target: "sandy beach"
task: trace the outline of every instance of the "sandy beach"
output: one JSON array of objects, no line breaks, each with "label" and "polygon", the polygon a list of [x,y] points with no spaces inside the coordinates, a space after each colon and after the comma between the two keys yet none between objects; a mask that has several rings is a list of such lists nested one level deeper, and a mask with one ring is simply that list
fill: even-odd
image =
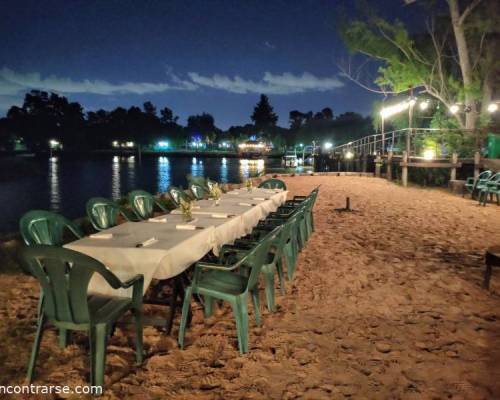
[{"label": "sandy beach", "polygon": [[[287,283],[285,296],[277,295],[278,311],[272,314],[263,309],[263,327],[256,328],[251,307],[250,352],[242,357],[237,351],[235,326],[229,306],[216,310],[214,317],[204,319],[199,305],[194,304],[193,323],[186,336],[186,350],[176,348],[178,319],[171,336],[164,336],[151,326],[145,329],[146,360],[141,367],[134,366],[133,333],[120,326],[109,341],[104,399],[392,399],[500,399],[500,271],[494,271],[490,293],[481,288],[485,248],[500,244],[500,207],[493,204],[481,208],[477,202],[436,189],[404,188],[381,179],[362,177],[285,177],[291,195],[309,193],[316,185],[322,184],[314,212],[316,229],[299,258],[295,280]],[[22,384],[34,336],[38,286],[34,279],[21,274],[1,274],[0,279],[0,385]],[[76,334],[66,350],[58,349],[56,331],[50,327],[43,340],[34,384],[84,385],[88,378],[87,336]],[[334,210],[345,206],[346,195],[351,198],[352,213],[341,213]],[[161,315],[162,309],[147,305],[147,313]]]}]

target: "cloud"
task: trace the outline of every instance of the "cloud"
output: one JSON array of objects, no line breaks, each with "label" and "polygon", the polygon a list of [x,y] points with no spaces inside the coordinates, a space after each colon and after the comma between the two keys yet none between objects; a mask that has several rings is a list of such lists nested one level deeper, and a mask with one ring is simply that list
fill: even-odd
[{"label": "cloud", "polygon": [[264,44],[264,46],[268,48],[273,50],[276,49],[276,46],[269,42],[270,41],[265,41]]},{"label": "cloud", "polygon": [[76,81],[70,78],[62,78],[54,75],[43,77],[38,72],[30,73],[19,73],[8,68],[4,67],[0,70],[0,95],[13,95],[31,89],[37,89],[58,92],[66,94],[83,93],[101,95],[130,94],[143,95],[141,94],[159,93],[172,90],[194,90],[197,88],[195,84],[181,79],[170,71],[167,72],[169,82],[152,83],[150,82],[133,82],[113,83],[103,80],[84,80]]},{"label": "cloud", "polygon": [[217,74],[210,76],[203,76],[196,72],[189,72],[188,75],[192,82],[198,85],[240,94],[253,93],[261,93],[282,95],[302,93],[312,91],[322,92],[337,89],[345,85],[336,77],[318,77],[306,71],[301,75],[295,75],[290,73],[274,74],[266,72],[261,80],[257,81],[245,79],[237,75],[233,77]]}]

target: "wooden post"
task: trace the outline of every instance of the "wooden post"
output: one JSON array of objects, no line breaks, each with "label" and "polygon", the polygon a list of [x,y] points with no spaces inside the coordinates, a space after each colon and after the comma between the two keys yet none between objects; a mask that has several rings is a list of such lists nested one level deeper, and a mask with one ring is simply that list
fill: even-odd
[{"label": "wooden post", "polygon": [[391,181],[392,179],[392,161],[393,151],[389,151],[388,154],[387,158],[387,162],[386,177],[388,181]]},{"label": "wooden post", "polygon": [[480,165],[481,157],[479,152],[475,152],[474,157],[474,178],[477,179],[480,173]]},{"label": "wooden post", "polygon": [[380,156],[381,155],[377,155],[375,159],[375,173],[376,177],[380,177],[381,175],[381,170],[382,160]]},{"label": "wooden post", "polygon": [[408,181],[408,165],[407,167],[408,161],[408,154],[405,150],[403,153],[402,163],[403,161],[402,174],[402,183],[404,187],[407,187]]},{"label": "wooden post", "polygon": [[[452,167],[451,170],[450,176],[450,180],[454,181],[455,179],[456,181],[456,167]],[[453,153],[452,156],[452,164],[457,164],[458,160],[458,156],[457,153]]]}]

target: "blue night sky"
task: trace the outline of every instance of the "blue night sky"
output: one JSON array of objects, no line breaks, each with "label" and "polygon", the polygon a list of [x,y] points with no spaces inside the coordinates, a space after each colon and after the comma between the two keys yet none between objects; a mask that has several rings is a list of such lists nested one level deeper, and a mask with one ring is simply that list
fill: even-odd
[{"label": "blue night sky", "polygon": [[[250,122],[250,115],[261,92],[267,94],[279,117],[279,125],[287,127],[289,110],[317,111],[329,105],[337,115],[348,110],[368,114],[377,96],[358,87],[341,76],[337,64],[349,54],[336,32],[336,18],[340,5],[353,3],[330,0],[206,1],[48,1],[0,0],[0,115],[4,115],[9,106],[22,103],[24,93],[33,88],[58,92],[83,105],[85,110],[110,109],[120,106],[140,105],[149,99],[159,108],[169,106],[184,124],[187,115],[209,112],[215,117],[216,125],[222,128]],[[387,18],[411,19],[418,10],[405,6],[402,0],[371,2]]]}]

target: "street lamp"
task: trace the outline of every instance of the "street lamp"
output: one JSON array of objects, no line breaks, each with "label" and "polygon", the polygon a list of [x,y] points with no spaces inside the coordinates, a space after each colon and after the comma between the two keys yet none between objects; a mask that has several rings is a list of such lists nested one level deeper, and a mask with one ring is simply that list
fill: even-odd
[{"label": "street lamp", "polygon": [[456,114],[459,110],[460,108],[458,104],[454,104],[449,107],[449,111],[453,114]]},{"label": "street lamp", "polygon": [[327,143],[324,143],[324,148],[325,150],[329,150],[333,147],[333,143],[329,142],[325,142]]}]

